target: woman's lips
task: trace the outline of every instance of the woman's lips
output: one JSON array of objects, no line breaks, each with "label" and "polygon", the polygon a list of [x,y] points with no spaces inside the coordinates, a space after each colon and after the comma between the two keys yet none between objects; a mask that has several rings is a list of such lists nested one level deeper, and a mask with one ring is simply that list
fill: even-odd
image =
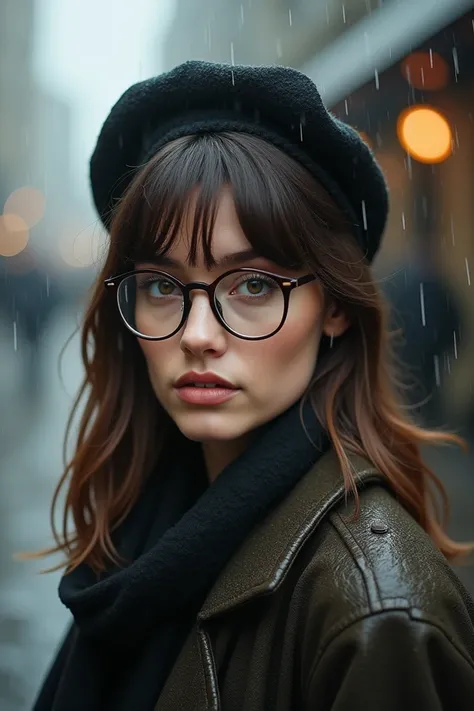
[{"label": "woman's lips", "polygon": [[199,387],[186,385],[179,387],[174,387],[175,391],[180,399],[185,402],[198,405],[219,405],[233,398],[241,390],[227,388],[223,386],[211,387]]}]

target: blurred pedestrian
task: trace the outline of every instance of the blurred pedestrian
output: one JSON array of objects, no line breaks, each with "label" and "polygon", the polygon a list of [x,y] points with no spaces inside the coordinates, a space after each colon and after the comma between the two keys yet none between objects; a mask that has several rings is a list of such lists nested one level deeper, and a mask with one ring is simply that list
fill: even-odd
[{"label": "blurred pedestrian", "polygon": [[460,311],[453,293],[440,272],[426,261],[424,264],[416,259],[406,264],[397,266],[391,277],[384,281],[386,295],[391,305],[392,329],[399,332],[394,342],[401,377],[405,387],[407,401],[418,414],[424,423],[433,426],[443,424],[442,402],[439,396],[442,383],[447,370],[447,360],[454,359],[456,351],[460,344]]},{"label": "blurred pedestrian", "polygon": [[24,397],[30,402],[36,401],[41,396],[43,361],[42,336],[62,299],[61,290],[56,280],[51,276],[31,250],[27,250],[13,258],[4,258],[1,265],[0,312],[6,325],[12,336],[12,340],[20,358],[23,372],[22,380]]}]

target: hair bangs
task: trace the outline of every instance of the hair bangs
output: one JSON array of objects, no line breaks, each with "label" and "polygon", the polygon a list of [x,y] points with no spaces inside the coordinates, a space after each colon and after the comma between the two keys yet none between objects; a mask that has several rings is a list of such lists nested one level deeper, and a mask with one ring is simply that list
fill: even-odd
[{"label": "hair bangs", "polygon": [[[179,235],[185,234],[189,242],[188,264],[195,265],[199,255],[203,256],[206,267],[211,268],[216,264],[212,251],[212,236],[222,188],[231,188],[238,218],[246,238],[257,253],[283,267],[299,268],[308,264],[304,246],[308,239],[308,225],[314,224],[314,215],[309,214],[306,200],[297,185],[304,183],[305,169],[295,163],[276,148],[256,137],[234,133],[193,135],[176,139],[157,152],[153,159],[136,176],[117,211],[116,230],[112,227],[111,236],[120,252],[120,262],[131,264],[143,261],[151,261],[169,252]],[[319,219],[319,227],[325,223]]]}]

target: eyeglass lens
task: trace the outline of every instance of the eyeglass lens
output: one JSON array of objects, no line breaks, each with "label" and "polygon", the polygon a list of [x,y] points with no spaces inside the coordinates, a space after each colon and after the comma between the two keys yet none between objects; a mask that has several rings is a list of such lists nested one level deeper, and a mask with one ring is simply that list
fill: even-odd
[{"label": "eyeglass lens", "polygon": [[[284,295],[277,281],[266,274],[258,272],[241,272],[237,271],[228,275],[218,283],[215,293],[215,304],[222,319],[231,330],[240,335],[250,337],[260,337],[271,334],[279,327],[284,315]],[[164,338],[177,330],[181,321],[184,307],[184,295],[180,286],[166,275],[153,272],[144,272],[126,277],[120,284],[118,290],[118,303],[121,314],[127,326],[140,335],[159,338]]]}]

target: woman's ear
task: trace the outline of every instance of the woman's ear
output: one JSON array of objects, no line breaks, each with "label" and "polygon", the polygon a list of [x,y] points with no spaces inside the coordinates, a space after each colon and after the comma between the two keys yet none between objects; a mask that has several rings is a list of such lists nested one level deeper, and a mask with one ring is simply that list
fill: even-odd
[{"label": "woman's ear", "polygon": [[322,332],[327,336],[331,338],[339,337],[346,331],[350,324],[348,317],[338,304],[333,303],[329,307],[324,318]]}]

